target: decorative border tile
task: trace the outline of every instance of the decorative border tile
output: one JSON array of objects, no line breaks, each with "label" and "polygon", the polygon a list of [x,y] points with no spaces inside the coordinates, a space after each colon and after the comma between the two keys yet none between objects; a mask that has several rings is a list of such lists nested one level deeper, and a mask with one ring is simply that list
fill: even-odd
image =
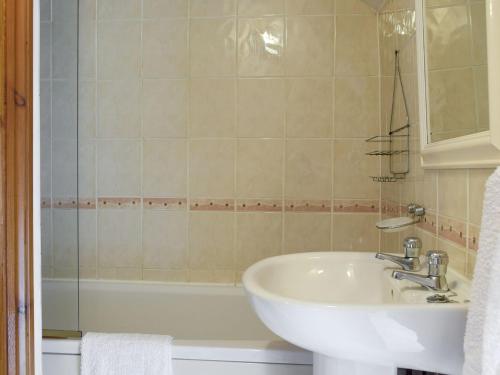
[{"label": "decorative border tile", "polygon": [[193,211],[234,211],[234,199],[193,199],[190,203],[190,210]]},{"label": "decorative border tile", "polygon": [[137,197],[122,198],[114,197],[108,197],[110,198],[103,197],[99,197],[98,200],[98,208],[103,209],[109,208],[107,209],[126,208],[136,208],[141,206],[141,198]]},{"label": "decorative border tile", "polygon": [[400,216],[400,206],[399,204],[392,201],[382,201],[381,204],[381,213],[390,217]]},{"label": "decorative border tile", "polygon": [[55,198],[53,202],[52,201],[52,206],[53,208],[66,209],[73,209],[77,208],[78,204],[78,202],[76,198]]},{"label": "decorative border tile", "polygon": [[285,203],[285,211],[288,212],[331,212],[331,200],[286,200]]},{"label": "decorative border tile", "polygon": [[467,247],[466,227],[465,223],[454,219],[442,216],[438,216],[438,235],[451,241],[463,247]]},{"label": "decorative border tile", "polygon": [[81,209],[95,209],[96,207],[96,200],[93,198],[89,199],[80,199],[78,202],[78,207]]},{"label": "decorative border tile", "polygon": [[143,198],[143,209],[154,209],[173,210],[177,211],[182,210],[186,210],[187,206],[187,200],[184,198]]},{"label": "decorative border tile", "polygon": [[346,200],[334,199],[333,212],[358,213],[378,213],[380,210],[380,206],[378,200]]},{"label": "decorative border tile", "polygon": [[480,227],[472,224],[469,224],[468,229],[467,246],[469,250],[472,250],[477,251],[478,249],[479,243]]},{"label": "decorative border tile", "polygon": [[431,211],[427,211],[425,215],[416,226],[434,235],[438,234],[437,233],[437,216],[435,212]]},{"label": "decorative border tile", "polygon": [[50,208],[52,207],[52,203],[50,198],[42,198],[41,201],[41,208]]},{"label": "decorative border tile", "polygon": [[258,199],[243,199],[241,200],[237,200],[236,205],[236,210],[239,212],[282,212],[282,200]]}]

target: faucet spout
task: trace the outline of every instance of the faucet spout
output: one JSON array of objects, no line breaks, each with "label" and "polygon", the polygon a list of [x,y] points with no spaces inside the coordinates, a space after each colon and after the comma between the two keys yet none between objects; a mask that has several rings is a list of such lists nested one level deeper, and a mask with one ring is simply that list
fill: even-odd
[{"label": "faucet spout", "polygon": [[375,256],[377,259],[390,261],[400,266],[407,271],[418,271],[420,268],[420,262],[419,257],[403,257],[390,254],[382,253],[377,253]]},{"label": "faucet spout", "polygon": [[400,271],[393,271],[392,277],[398,280],[407,280],[415,283],[425,287],[429,289],[434,290],[440,292],[445,292],[449,291],[449,289],[445,275],[437,275],[439,276],[431,275],[422,275],[408,272]]}]

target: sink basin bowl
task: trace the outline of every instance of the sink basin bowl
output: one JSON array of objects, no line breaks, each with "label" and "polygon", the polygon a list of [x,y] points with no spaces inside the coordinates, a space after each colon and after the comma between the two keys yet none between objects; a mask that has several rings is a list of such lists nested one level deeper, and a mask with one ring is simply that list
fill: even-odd
[{"label": "sink basin bowl", "polygon": [[271,330],[284,339],[315,354],[315,374],[395,374],[397,368],[406,368],[460,375],[463,362],[463,340],[465,327],[469,284],[466,280],[452,270],[448,271],[447,277],[451,292],[445,294],[456,303],[428,303],[426,298],[436,293],[405,280],[399,281],[391,277],[392,270],[399,268],[392,263],[375,259],[375,253],[333,252],[319,252],[286,255],[265,259],[251,266],[243,275],[243,283],[252,304],[258,316]]}]

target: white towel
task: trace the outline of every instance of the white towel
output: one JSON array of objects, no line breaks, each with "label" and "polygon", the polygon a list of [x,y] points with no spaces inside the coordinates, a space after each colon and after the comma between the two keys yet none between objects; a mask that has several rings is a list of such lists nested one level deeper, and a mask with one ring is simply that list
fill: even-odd
[{"label": "white towel", "polygon": [[81,351],[81,375],[172,375],[172,337],[159,335],[124,334],[88,333],[82,338]]},{"label": "white towel", "polygon": [[486,184],[478,254],[473,279],[464,345],[465,361],[463,375],[500,375],[500,166],[490,177]]}]

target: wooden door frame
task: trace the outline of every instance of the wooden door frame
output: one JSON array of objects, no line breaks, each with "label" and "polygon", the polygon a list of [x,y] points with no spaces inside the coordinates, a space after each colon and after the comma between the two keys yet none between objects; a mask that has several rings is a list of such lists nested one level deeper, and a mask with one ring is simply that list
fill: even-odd
[{"label": "wooden door frame", "polygon": [[0,374],[15,375],[34,375],[34,352],[33,249],[33,16],[33,0],[0,0],[0,154],[1,181],[0,186]]}]

